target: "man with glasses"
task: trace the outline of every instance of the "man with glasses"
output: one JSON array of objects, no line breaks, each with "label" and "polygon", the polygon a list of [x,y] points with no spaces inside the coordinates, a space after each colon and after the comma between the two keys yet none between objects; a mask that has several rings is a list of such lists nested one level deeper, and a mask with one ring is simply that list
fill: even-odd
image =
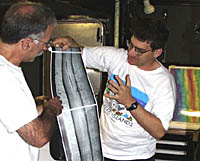
[{"label": "man with glasses", "polygon": [[[162,53],[165,48],[169,33],[168,29],[164,21],[160,20],[146,19],[146,18],[136,22],[133,31],[133,35],[128,46],[128,51],[121,49],[117,49],[113,47],[84,47],[82,50],[82,55],[85,65],[90,68],[95,68],[108,73],[109,80],[105,91],[105,95],[100,119],[101,135],[102,144],[105,161],[155,161],[156,140],[162,138],[165,134],[169,127],[169,123],[172,118],[175,105],[176,96],[175,91],[175,83],[173,77],[169,72],[157,59]],[[54,43],[60,44],[60,43],[64,44],[63,50],[70,46],[78,46],[77,43],[68,37],[56,39]]]},{"label": "man with glasses", "polygon": [[60,114],[62,110],[61,102],[58,97],[50,99],[44,97],[39,101],[43,102],[43,98],[45,99],[45,103],[37,106],[29,88],[25,80],[22,70],[19,66],[21,62],[32,62],[38,54],[47,49],[52,32],[56,24],[56,18],[52,11],[39,3],[30,2],[26,1],[13,4],[8,10],[3,18],[1,28],[0,51],[0,73],[1,77],[0,82],[0,153],[1,151],[0,160],[5,161],[38,161],[39,148],[46,144],[50,139],[54,132],[56,125],[56,116]]},{"label": "man with glasses", "polygon": [[45,42],[40,40],[34,39],[34,43],[37,44],[40,42],[44,44],[47,51],[50,47],[55,46],[53,44],[53,40],[50,39],[48,42]]}]

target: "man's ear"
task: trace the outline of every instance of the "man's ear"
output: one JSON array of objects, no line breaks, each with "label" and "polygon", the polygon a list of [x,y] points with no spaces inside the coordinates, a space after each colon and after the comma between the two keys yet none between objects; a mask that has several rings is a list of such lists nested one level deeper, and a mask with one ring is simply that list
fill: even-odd
[{"label": "man's ear", "polygon": [[33,41],[33,40],[29,38],[25,38],[20,40],[20,45],[22,50],[28,50],[32,47]]},{"label": "man's ear", "polygon": [[155,58],[159,57],[162,53],[163,49],[162,51],[162,48],[154,50],[154,56]]}]

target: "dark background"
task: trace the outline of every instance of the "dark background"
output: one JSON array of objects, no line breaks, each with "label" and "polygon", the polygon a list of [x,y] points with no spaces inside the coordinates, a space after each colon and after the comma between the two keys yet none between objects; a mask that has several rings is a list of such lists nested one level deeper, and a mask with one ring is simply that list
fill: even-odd
[{"label": "dark background", "polygon": [[[170,29],[170,35],[166,51],[160,59],[166,66],[173,64],[173,65],[196,66],[200,66],[200,0],[150,0],[151,4],[155,6],[155,12],[149,15],[144,13],[144,9],[143,0],[120,0],[120,14],[119,37],[119,47],[126,47],[126,40],[130,38],[130,34],[136,20],[143,17],[153,17],[160,18],[164,19],[167,23]],[[105,23],[106,27],[106,45],[114,45],[114,38],[115,4],[115,0],[31,0],[36,2],[40,2],[50,7],[55,13],[58,20],[65,19],[71,15],[84,15],[101,20]],[[42,94],[42,58],[37,58],[35,62],[31,63],[25,63],[21,64],[25,73],[25,75],[28,81],[29,85],[32,89],[34,97]],[[17,0],[0,0],[0,22],[6,10],[12,3],[17,2]]]}]

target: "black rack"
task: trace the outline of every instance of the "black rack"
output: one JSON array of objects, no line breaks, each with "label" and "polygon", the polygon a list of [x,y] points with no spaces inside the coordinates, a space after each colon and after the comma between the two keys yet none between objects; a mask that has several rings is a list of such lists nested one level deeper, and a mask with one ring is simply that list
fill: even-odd
[{"label": "black rack", "polygon": [[199,130],[192,130],[174,129],[169,129],[165,136],[160,140],[157,141],[156,148],[156,160],[169,161],[200,161],[200,154],[199,145],[200,147],[199,138]]}]

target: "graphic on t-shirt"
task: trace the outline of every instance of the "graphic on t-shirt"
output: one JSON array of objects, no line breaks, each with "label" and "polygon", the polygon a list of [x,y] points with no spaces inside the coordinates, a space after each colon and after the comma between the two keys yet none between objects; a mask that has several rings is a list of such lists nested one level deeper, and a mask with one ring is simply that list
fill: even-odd
[{"label": "graphic on t-shirt", "polygon": [[[125,123],[127,125],[132,127],[132,122],[133,118],[131,114],[126,109],[123,105],[118,103],[115,99],[111,99],[109,102],[109,106],[108,104],[104,104],[104,108],[106,113],[112,117],[112,120],[119,121]],[[132,86],[131,87],[131,93],[134,99],[143,107],[146,105],[149,99],[147,95],[143,92]],[[110,95],[114,95],[114,94],[110,89],[106,88],[106,92],[110,94]],[[118,82],[115,80],[114,75],[113,73],[110,78],[110,80],[114,80],[117,84]],[[124,84],[127,83],[123,80],[122,80]]]},{"label": "graphic on t-shirt", "polygon": [[[145,107],[149,99],[147,95],[148,94],[146,94],[143,92],[132,86],[131,87],[131,93],[134,99],[143,107]],[[116,75],[112,74],[111,73],[110,80],[116,81],[114,82],[118,83],[114,77]],[[126,81],[124,80],[122,80],[125,85],[126,83]]]},{"label": "graphic on t-shirt", "polygon": [[[120,121],[120,122],[125,124],[131,127],[132,127],[133,123],[133,118],[129,111],[127,111],[125,107],[117,102],[115,99],[109,99],[111,100],[107,100],[106,103],[104,101],[104,108],[105,112],[111,119],[111,120],[115,122],[116,121]],[[108,92],[111,93],[111,91]]]}]

